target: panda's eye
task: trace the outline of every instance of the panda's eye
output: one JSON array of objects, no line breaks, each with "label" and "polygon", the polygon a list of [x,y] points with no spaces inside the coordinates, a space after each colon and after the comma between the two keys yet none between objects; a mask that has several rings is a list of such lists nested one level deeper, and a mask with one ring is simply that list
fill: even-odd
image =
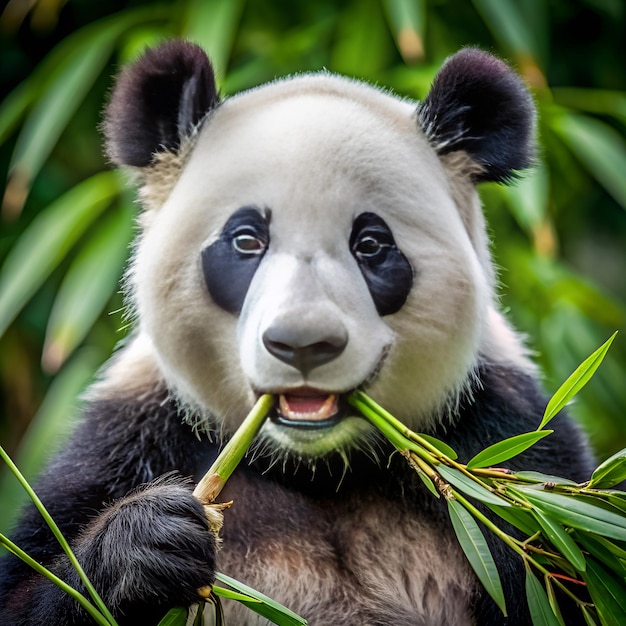
[{"label": "panda's eye", "polygon": [[359,239],[353,247],[353,252],[357,258],[362,260],[366,259],[370,259],[385,252],[390,247],[390,243],[380,240],[380,238],[370,234],[366,234]]},{"label": "panda's eye", "polygon": [[242,255],[259,255],[264,253],[267,245],[267,243],[253,231],[249,230],[242,231],[244,232],[235,233],[231,241],[231,245],[236,252]]},{"label": "panda's eye", "polygon": [[413,285],[413,269],[407,258],[397,246],[391,230],[385,221],[379,215],[366,211],[357,216],[353,223],[349,243],[351,253],[356,261],[369,290],[379,315],[387,315],[397,312],[404,304]]},{"label": "panda's eye", "polygon": [[271,214],[268,208],[262,211],[253,206],[246,206],[234,212],[225,223],[217,239],[201,251],[201,260],[206,286],[215,303],[228,312],[236,314],[241,310],[250,284],[270,245],[269,223]]}]

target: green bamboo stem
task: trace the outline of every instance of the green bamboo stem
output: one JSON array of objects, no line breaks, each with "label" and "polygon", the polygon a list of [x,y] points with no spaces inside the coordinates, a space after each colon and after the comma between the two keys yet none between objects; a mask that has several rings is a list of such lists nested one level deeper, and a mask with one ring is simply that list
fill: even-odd
[{"label": "green bamboo stem", "polygon": [[9,468],[18,480],[29,496],[42,516],[78,574],[85,588],[88,592],[95,604],[111,626],[118,626],[116,621],[93,586],[85,573],[67,541],[41,501],[19,470],[2,447],[0,445],[0,455]]},{"label": "green bamboo stem", "polygon": [[235,433],[222,450],[215,461],[194,489],[193,495],[204,504],[212,504],[220,493],[229,478],[246,453],[252,442],[258,433],[274,402],[274,397],[270,394],[263,394],[257,401],[254,406]]},{"label": "green bamboo stem", "polygon": [[361,391],[354,391],[347,399],[350,404],[364,415],[376,428],[380,430],[391,443],[401,452],[409,450],[415,453],[425,461],[431,465],[443,464],[458,470],[482,487],[492,493],[496,493],[507,502],[509,497],[502,494],[468,470],[465,465],[458,463],[439,450],[424,438],[410,429]]},{"label": "green bamboo stem", "polygon": [[36,561],[4,535],[0,533],[0,542],[6,549],[24,562],[34,570],[45,577],[78,602],[89,615],[101,626],[111,626],[111,622],[103,616],[93,604],[78,591],[66,583],[52,572]]}]

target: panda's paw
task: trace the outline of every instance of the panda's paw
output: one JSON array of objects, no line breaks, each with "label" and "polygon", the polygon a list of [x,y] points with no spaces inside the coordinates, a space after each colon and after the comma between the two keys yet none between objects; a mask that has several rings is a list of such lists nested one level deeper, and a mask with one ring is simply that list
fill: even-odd
[{"label": "panda's paw", "polygon": [[142,605],[168,607],[189,605],[207,594],[214,580],[217,540],[215,524],[208,518],[204,507],[192,494],[192,485],[178,478],[167,477],[145,486],[117,501],[86,529],[78,547],[79,556],[96,587],[102,590],[103,598],[110,608],[124,612],[131,611]]}]

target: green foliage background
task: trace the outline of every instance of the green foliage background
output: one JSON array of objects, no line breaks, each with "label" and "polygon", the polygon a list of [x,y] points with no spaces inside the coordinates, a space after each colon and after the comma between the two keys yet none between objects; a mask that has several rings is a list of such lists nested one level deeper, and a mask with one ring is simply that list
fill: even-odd
[{"label": "green foliage background", "polygon": [[[541,149],[536,169],[512,189],[485,184],[481,190],[494,239],[494,254],[501,268],[502,299],[517,327],[522,329],[546,374],[545,388],[552,392],[569,373],[616,329],[626,330],[626,60],[626,4],[621,0],[189,0],[168,1],[11,0],[0,17],[0,83],[5,97],[0,105],[0,175],[4,183],[0,230],[0,443],[10,451],[30,480],[70,427],[78,405],[77,398],[126,331],[118,282],[128,253],[136,207],[123,175],[107,168],[97,128],[114,72],[149,45],[171,36],[184,36],[205,46],[214,62],[221,90],[226,95],[285,74],[324,68],[371,81],[413,98],[422,99],[444,58],[464,45],[478,45],[512,61],[532,88],[538,106]],[[600,458],[626,446],[626,339],[620,334],[601,369],[572,410],[589,433]],[[6,530],[22,494],[0,467],[0,530]]]}]

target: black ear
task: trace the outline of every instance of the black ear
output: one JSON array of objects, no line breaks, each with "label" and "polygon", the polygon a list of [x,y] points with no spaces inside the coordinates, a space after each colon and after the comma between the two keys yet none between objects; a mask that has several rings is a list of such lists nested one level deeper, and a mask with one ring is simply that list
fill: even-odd
[{"label": "black ear", "polygon": [[521,79],[505,63],[486,52],[472,48],[466,48],[449,58],[435,78],[430,92],[418,108],[418,118],[422,128],[439,154],[446,154],[455,151],[464,151],[483,168],[475,177],[475,181],[492,181],[505,182],[513,176],[515,171],[526,167],[532,162],[533,152],[535,108],[531,97]]},{"label": "black ear", "polygon": [[172,40],[146,52],[138,61],[123,71],[118,78],[105,114],[104,129],[109,157],[117,164],[144,167],[151,163],[155,153],[164,151],[177,152],[182,140],[206,114],[219,103],[212,66],[203,50],[194,44],[178,40]]}]

